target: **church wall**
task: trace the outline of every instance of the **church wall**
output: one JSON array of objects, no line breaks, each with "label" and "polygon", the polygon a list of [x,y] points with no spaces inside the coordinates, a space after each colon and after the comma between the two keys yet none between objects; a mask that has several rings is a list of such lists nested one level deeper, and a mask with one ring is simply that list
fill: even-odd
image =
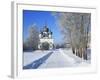
[{"label": "church wall", "polygon": [[40,42],[43,43],[44,42],[53,43],[53,39],[40,39]]}]

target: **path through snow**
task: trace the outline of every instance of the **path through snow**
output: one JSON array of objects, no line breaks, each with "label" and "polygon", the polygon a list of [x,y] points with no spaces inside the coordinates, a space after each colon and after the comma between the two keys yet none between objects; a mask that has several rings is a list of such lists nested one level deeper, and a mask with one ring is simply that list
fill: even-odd
[{"label": "path through snow", "polygon": [[87,63],[87,61],[83,60],[80,58],[74,55],[73,54],[71,50],[71,49],[66,50],[62,49],[56,49],[52,51],[37,51],[30,53],[24,53],[24,67],[22,68],[26,69],[30,69],[43,68],[57,68],[62,67],[60,68],[65,67],[69,67],[82,66],[86,66],[90,64],[91,63]]},{"label": "path through snow", "polygon": [[[83,60],[80,58],[74,55],[73,55],[71,50],[66,50],[66,53],[64,50],[60,49],[53,51],[53,54],[44,62],[46,63],[44,63],[38,67],[41,68],[57,68],[62,67],[60,68],[65,67],[71,67],[80,66],[84,66],[89,64],[84,60]],[[84,62],[84,65],[83,64]]]}]

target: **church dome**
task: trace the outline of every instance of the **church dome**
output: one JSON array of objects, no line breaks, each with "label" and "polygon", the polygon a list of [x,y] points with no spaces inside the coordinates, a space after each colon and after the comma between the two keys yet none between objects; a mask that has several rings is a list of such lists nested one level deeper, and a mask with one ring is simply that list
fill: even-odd
[{"label": "church dome", "polygon": [[49,28],[48,30],[47,26],[44,26],[43,32],[44,31],[45,32],[49,32]]}]

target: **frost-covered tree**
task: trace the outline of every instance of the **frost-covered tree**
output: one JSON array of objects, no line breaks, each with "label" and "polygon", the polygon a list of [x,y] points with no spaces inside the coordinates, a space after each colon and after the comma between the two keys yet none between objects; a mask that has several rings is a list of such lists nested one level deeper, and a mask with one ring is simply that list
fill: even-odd
[{"label": "frost-covered tree", "polygon": [[28,37],[25,41],[23,45],[24,46],[24,50],[25,49],[28,50],[26,49],[30,50],[34,50],[38,49],[39,37],[39,33],[37,29],[36,24],[35,26],[34,24],[30,26],[29,29],[29,33]]}]

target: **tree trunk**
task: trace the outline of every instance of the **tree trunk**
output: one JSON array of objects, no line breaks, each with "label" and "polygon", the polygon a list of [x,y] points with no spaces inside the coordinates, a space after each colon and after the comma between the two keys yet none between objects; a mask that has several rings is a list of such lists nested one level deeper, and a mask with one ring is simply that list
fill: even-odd
[{"label": "tree trunk", "polygon": [[84,48],[84,59],[87,60],[87,50],[88,49]]},{"label": "tree trunk", "polygon": [[73,54],[75,54],[75,49],[76,48],[72,47]]}]

